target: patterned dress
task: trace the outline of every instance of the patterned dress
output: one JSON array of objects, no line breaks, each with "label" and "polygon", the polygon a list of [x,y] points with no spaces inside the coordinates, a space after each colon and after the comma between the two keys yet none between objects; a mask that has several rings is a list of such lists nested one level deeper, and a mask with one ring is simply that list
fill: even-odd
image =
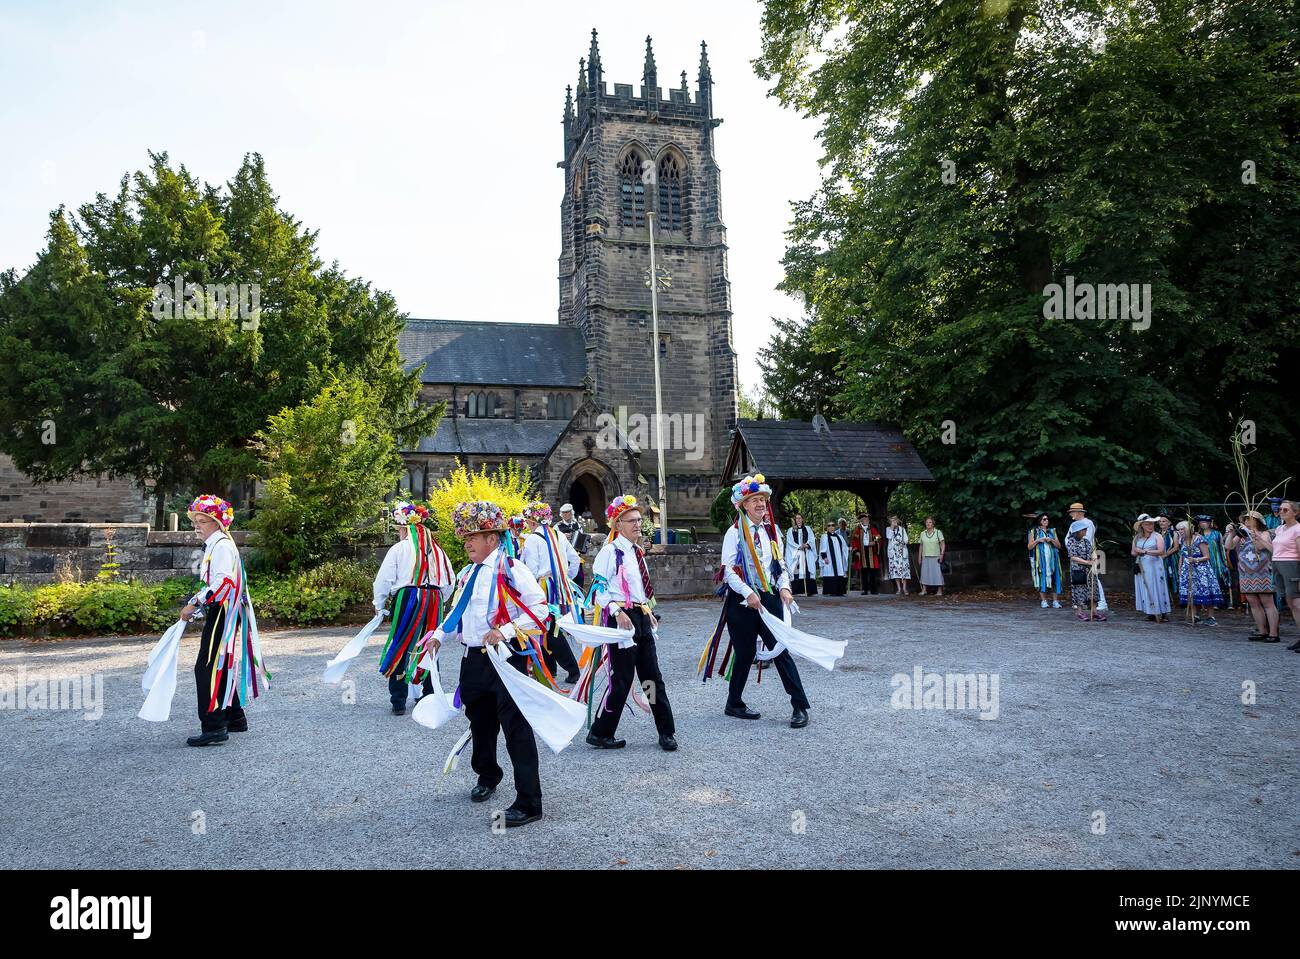
[{"label": "patterned dress", "polygon": [[1037,591],[1041,593],[1053,592],[1059,596],[1061,589],[1062,573],[1058,549],[1050,542],[1055,535],[1055,529],[1044,531],[1036,527],[1030,530],[1028,545],[1032,544],[1036,546],[1029,555],[1032,580]]},{"label": "patterned dress", "polygon": [[911,575],[908,553],[908,533],[906,528],[901,525],[897,527],[888,527],[885,532],[888,540],[887,556],[888,562],[888,579],[910,579]]},{"label": "patterned dress", "polygon": [[1188,602],[1189,576],[1191,583],[1191,592],[1194,603],[1199,606],[1217,606],[1224,602],[1218,579],[1209,560],[1191,562],[1192,558],[1199,559],[1202,545],[1208,550],[1208,540],[1197,532],[1190,545],[1183,541],[1179,551],[1179,577],[1178,588],[1180,605],[1186,606]]},{"label": "patterned dress", "polygon": [[[1171,610],[1171,601],[1165,571],[1163,557],[1148,555],[1136,556],[1140,570],[1135,576],[1135,604],[1137,611],[1149,615],[1168,614]],[[1163,547],[1163,537],[1156,531],[1148,536],[1138,535],[1134,542],[1134,547],[1138,549],[1155,550]]]},{"label": "patterned dress", "polygon": [[1236,547],[1241,593],[1270,593],[1274,591],[1271,553],[1266,552],[1262,554],[1256,548],[1248,533],[1244,539],[1238,539]]},{"label": "patterned dress", "polygon": [[[1095,600],[1095,576],[1089,575],[1085,583],[1077,584],[1073,582],[1073,571],[1077,569],[1089,572],[1089,567],[1071,563],[1071,605],[1077,609],[1088,609]],[[1084,537],[1069,536],[1066,541],[1066,551],[1069,556],[1087,559],[1092,559],[1092,542]]]}]

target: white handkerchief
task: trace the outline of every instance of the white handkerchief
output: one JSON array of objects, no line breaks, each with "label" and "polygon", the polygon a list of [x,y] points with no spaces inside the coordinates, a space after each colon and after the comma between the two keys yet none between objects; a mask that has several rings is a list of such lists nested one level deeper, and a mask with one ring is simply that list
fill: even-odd
[{"label": "white handkerchief", "polygon": [[585,724],[587,712],[585,707],[559,694],[515,669],[507,662],[510,654],[503,645],[487,648],[487,654],[493,666],[515,703],[534,731],[555,754],[561,752]]},{"label": "white handkerchief", "polygon": [[382,613],[378,613],[343,648],[326,666],[322,679],[326,684],[339,684],[352,661],[360,655],[368,639],[382,622],[384,617]]}]

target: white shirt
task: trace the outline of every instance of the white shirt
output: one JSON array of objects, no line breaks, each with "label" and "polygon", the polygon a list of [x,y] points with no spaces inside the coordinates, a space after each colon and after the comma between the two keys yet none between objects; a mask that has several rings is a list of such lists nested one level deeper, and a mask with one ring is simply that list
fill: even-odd
[{"label": "white shirt", "polygon": [[[600,607],[608,611],[647,603],[647,598],[635,551],[632,545],[625,537],[617,536],[607,541],[599,551],[593,564],[593,575],[604,578],[605,584],[594,598]],[[623,574],[626,574],[626,587],[623,581]],[[615,570],[622,568],[617,575]],[[620,568],[619,561],[622,556]]]},{"label": "white shirt", "polygon": [[[741,535],[740,529],[734,523],[725,533],[722,547],[721,560],[724,571],[724,579],[729,587],[746,599],[754,591],[734,569],[734,563]],[[739,522],[749,524],[751,535],[758,558],[764,573],[770,579],[773,556],[772,541],[765,526],[755,524],[746,517],[742,517]],[[780,575],[776,584],[776,591],[789,588],[789,577],[783,563],[781,564]],[[748,549],[742,546],[746,554],[744,560],[747,568],[752,565],[752,557],[748,555]]]},{"label": "white shirt", "polygon": [[[490,602],[495,591],[495,572],[500,550],[496,548],[484,561],[474,583],[473,590],[460,623],[459,641],[470,647],[484,646],[484,637],[493,628],[488,621]],[[544,622],[548,614],[545,598],[535,578],[524,563],[516,561],[508,570],[514,586],[522,600],[538,620]],[[515,636],[519,628],[526,627],[536,628],[537,624],[521,610],[514,620],[497,628],[508,640]],[[458,587],[467,581],[474,571],[476,565],[472,564],[464,570],[457,583]],[[437,634],[441,639],[443,635],[440,628]]]},{"label": "white shirt", "polygon": [[[786,555],[788,559],[790,569],[805,577],[813,575],[813,568],[815,563],[816,545],[816,537],[806,525],[798,528],[792,526],[786,532]],[[801,534],[803,542],[799,542],[797,534]]]},{"label": "white shirt", "polygon": [[449,595],[453,585],[453,577],[449,560],[444,550],[435,542],[431,542],[428,560],[429,566],[427,582],[419,584],[413,582],[413,574],[415,567],[416,553],[408,532],[404,531],[403,537],[389,548],[382,563],[373,585],[373,603],[376,610],[381,609],[389,596],[404,586],[415,585],[431,585],[439,587],[444,601]]},{"label": "white shirt", "polygon": [[229,596],[224,594],[217,596],[224,580],[228,580],[230,584],[227,594],[231,591],[239,577],[239,564],[238,551],[231,537],[225,531],[217,530],[206,539],[199,574],[204,584],[189,602],[196,605],[205,604],[215,597],[224,602]]},{"label": "white shirt", "polygon": [[[544,533],[539,528],[525,538],[521,555],[523,560],[537,579],[550,576],[551,571],[550,546]],[[564,554],[563,561],[569,577],[576,576],[580,565],[580,559],[576,551],[566,537],[557,533],[556,538]]]},{"label": "white shirt", "polygon": [[826,576],[846,576],[848,572],[849,551],[848,546],[841,534],[837,533],[823,534],[820,539],[819,550],[821,561],[821,575]]}]

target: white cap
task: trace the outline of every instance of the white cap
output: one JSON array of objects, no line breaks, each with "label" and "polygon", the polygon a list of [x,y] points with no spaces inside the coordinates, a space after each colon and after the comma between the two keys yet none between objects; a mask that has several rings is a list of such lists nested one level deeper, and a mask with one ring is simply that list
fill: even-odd
[{"label": "white cap", "polygon": [[569,512],[573,512],[573,506],[568,503],[564,503],[560,508],[560,513]]}]

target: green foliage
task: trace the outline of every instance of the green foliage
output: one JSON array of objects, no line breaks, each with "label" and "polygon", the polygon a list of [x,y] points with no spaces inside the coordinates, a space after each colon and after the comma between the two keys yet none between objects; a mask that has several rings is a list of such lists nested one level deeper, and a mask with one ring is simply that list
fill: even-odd
[{"label": "green foliage", "polygon": [[336,546],[353,540],[362,522],[380,515],[384,497],[394,489],[402,468],[395,434],[386,427],[377,396],[359,379],[333,381],[309,401],[271,416],[267,429],[258,433],[254,442],[264,464],[267,477],[257,514],[249,526],[258,533],[258,552],[274,569],[301,569],[327,558]]},{"label": "green foliage", "polygon": [[736,511],[731,501],[731,486],[724,486],[718,493],[710,506],[709,517],[714,529],[722,534],[736,521]]},{"label": "green foliage", "polygon": [[[917,446],[937,481],[926,493],[966,538],[1017,550],[1024,534],[1020,514],[1084,499],[1098,524],[1127,527],[1142,502],[1220,500],[1235,483],[1227,439],[1238,416],[1259,424],[1258,476],[1271,482],[1289,474],[1300,431],[1287,410],[1300,349],[1296,261],[1300,260],[1300,7],[1272,3],[1177,0],[1162,4],[961,0],[937,5],[925,0],[770,0],[765,4],[763,52],[755,67],[784,104],[820,119],[826,179],[818,195],[797,204],[785,262],[787,291],[805,298],[809,319],[781,325],[763,359],[783,415],[805,417],[830,395],[848,418],[896,423]],[[1082,284],[1151,284],[1150,329],[1135,330],[1129,318],[1052,320],[1043,316],[1047,286],[1070,275]]]},{"label": "green foliage", "polygon": [[0,635],[10,636],[25,631],[30,625],[33,619],[34,601],[33,591],[21,586],[7,585],[0,587]]},{"label": "green foliage", "polygon": [[[79,207],[75,215],[60,207],[51,216],[48,245],[29,272],[0,274],[0,447],[25,472],[39,481],[56,481],[92,472],[156,482],[161,496],[187,489],[223,493],[232,482],[258,476],[263,466],[248,442],[276,413],[309,402],[337,379],[360,379],[374,398],[384,428],[409,443],[430,431],[439,411],[418,405],[419,371],[405,371],[396,341],[404,320],[391,296],[318,260],[315,235],[281,208],[269,185],[261,156],[247,156],[235,177],[222,188],[199,183],[184,167],[173,168],[166,154],[151,154],[150,169],[123,176],[118,190]],[[205,287],[178,308],[156,310],[155,285],[173,290],[176,283],[257,285],[261,294],[257,319],[229,310],[214,316],[220,303]]]},{"label": "green foliage", "polygon": [[280,624],[307,625],[333,621],[348,607],[369,602],[372,597],[372,583],[378,568],[349,560],[336,560],[323,563],[316,567],[287,577],[267,577],[251,583],[250,590],[255,609],[260,618],[271,618]]}]

